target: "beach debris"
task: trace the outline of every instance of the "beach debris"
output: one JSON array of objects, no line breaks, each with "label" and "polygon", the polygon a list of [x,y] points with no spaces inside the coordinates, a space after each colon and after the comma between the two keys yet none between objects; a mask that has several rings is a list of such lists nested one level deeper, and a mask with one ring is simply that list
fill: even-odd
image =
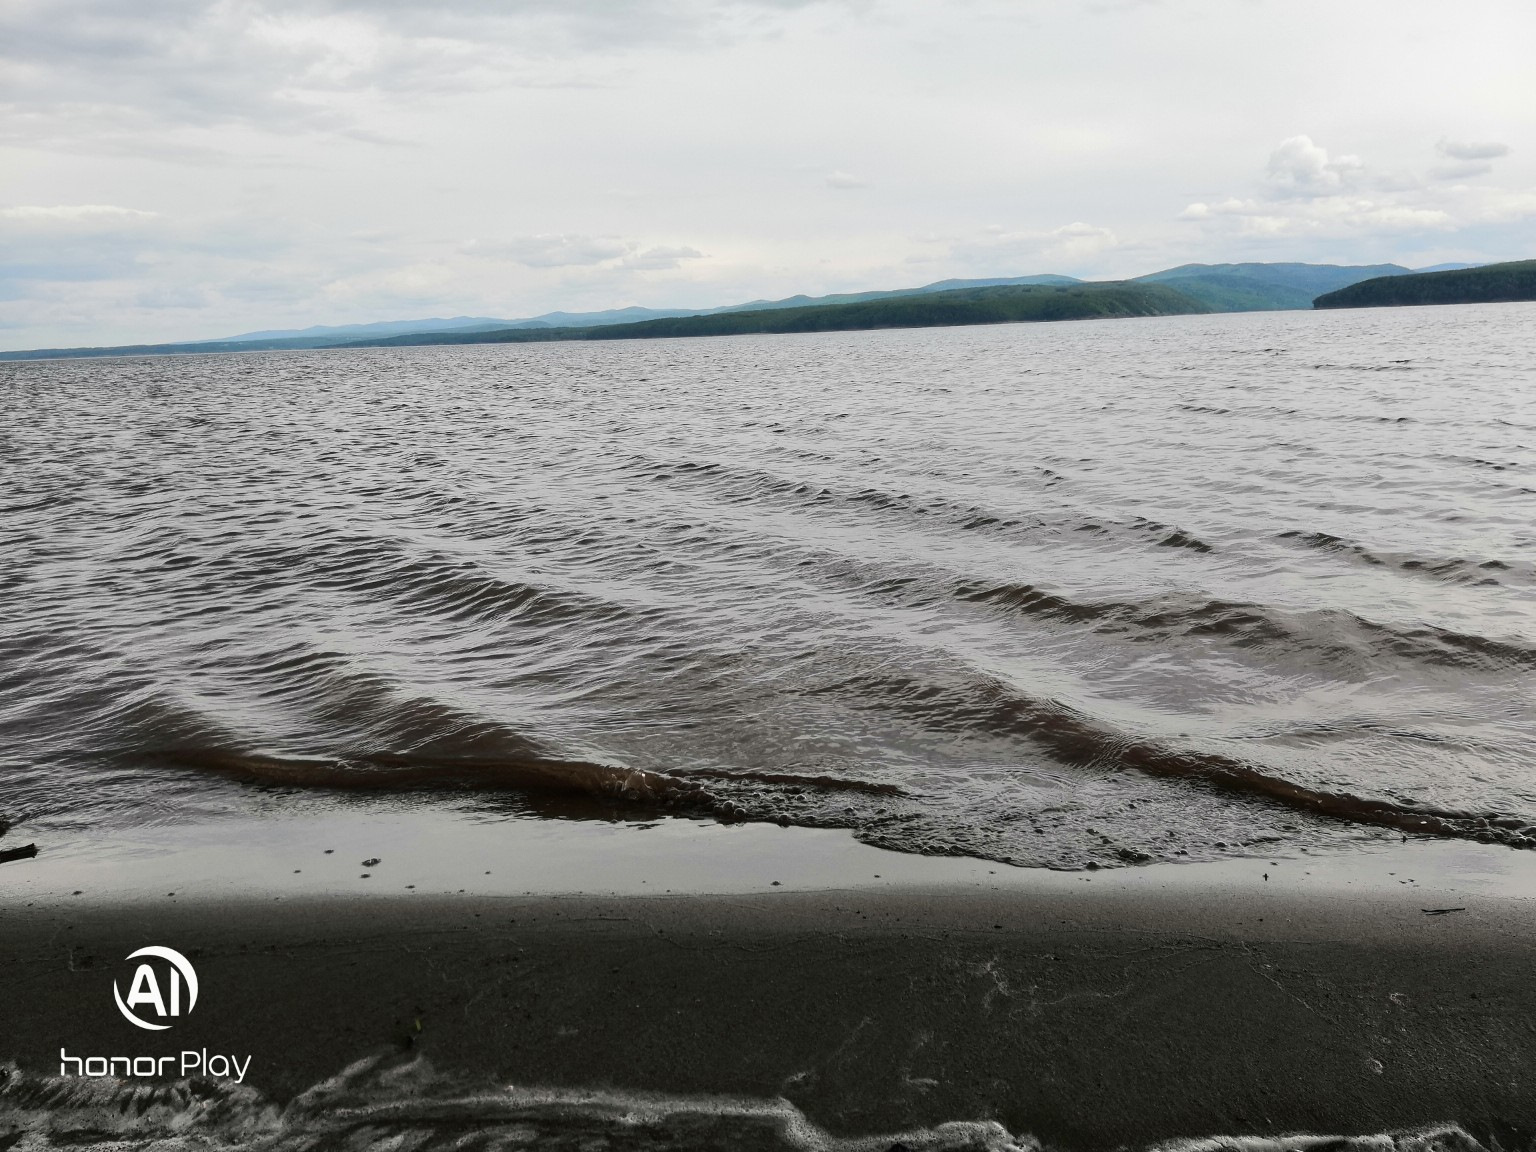
[{"label": "beach debris", "polygon": [[1436,916],[1460,912],[1464,912],[1468,909],[1464,906],[1460,907],[1441,908],[1431,909],[1422,909],[1423,914],[1432,916]]},{"label": "beach debris", "polygon": [[374,867],[381,863],[380,858],[374,857],[362,861],[362,867]]},{"label": "beach debris", "polygon": [[17,848],[0,850],[0,863],[35,857],[38,853],[38,848],[34,842]]}]

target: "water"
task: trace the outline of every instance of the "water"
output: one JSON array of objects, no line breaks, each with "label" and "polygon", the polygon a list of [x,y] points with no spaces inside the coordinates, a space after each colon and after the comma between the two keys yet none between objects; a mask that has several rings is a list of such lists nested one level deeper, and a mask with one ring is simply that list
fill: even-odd
[{"label": "water", "polygon": [[1500,306],[1220,316],[804,336],[19,363],[0,366],[0,812],[28,839],[336,804],[421,804],[521,816],[653,819],[660,812],[838,828],[886,848],[1066,868],[1340,848],[1418,833],[1536,844],[1536,307]]}]

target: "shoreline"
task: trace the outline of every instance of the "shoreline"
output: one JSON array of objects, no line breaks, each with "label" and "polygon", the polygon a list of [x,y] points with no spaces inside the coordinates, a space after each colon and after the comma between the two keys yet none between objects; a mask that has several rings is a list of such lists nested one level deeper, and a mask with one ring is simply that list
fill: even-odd
[{"label": "shoreline", "polygon": [[[504,1099],[510,1085],[602,1101],[607,1110],[639,1099],[744,1100],[770,1112],[786,1099],[807,1121],[841,1137],[911,1131],[957,1121],[990,1121],[1063,1148],[1099,1149],[1209,1136],[1360,1135],[1450,1122],[1509,1148],[1536,1137],[1536,996],[1527,972],[1536,935],[1536,857],[1488,846],[1415,841],[1383,852],[1220,865],[1162,865],[1083,876],[892,854],[835,834],[743,826],[677,830],[709,855],[747,861],[746,875],[775,857],[788,882],[719,874],[715,886],[695,855],[691,894],[642,894],[632,870],[654,832],[574,826],[526,845],[530,854],[604,842],[614,893],[311,891],[219,887],[181,898],[8,890],[0,902],[0,968],[15,999],[0,1050],[33,1083],[56,1072],[57,1054],[215,1052],[252,1057],[244,1087],[284,1105],[360,1059],[425,1060],[442,1083]],[[135,1030],[113,1008],[111,986],[128,952],[152,942],[178,948],[194,960],[204,989],[196,1010],[167,1037]],[[847,867],[850,859],[885,861],[881,876],[833,885],[823,866]],[[655,853],[678,855],[665,835]]]},{"label": "shoreline", "polygon": [[714,895],[801,890],[963,886],[1073,892],[1082,887],[1272,894],[1422,890],[1536,899],[1536,852],[1453,837],[1422,836],[1358,841],[1352,849],[1329,852],[1281,843],[1249,846],[1252,855],[1071,870],[1012,865],[977,857],[907,853],[863,843],[852,830],[674,815],[619,819],[559,818],[466,806],[340,805],[285,811],[215,815],[175,823],[80,831],[43,825],[20,825],[5,842],[37,841],[37,855],[0,864],[0,907],[59,900],[85,904],[237,899],[368,898],[393,895]]}]

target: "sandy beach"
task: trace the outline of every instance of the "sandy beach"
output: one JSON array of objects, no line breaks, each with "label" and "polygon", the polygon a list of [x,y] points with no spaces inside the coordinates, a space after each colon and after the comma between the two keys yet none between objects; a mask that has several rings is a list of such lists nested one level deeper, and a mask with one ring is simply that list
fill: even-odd
[{"label": "sandy beach", "polygon": [[[197,874],[185,843],[118,862],[117,889],[102,897],[50,885],[80,882],[90,854],[35,872],[30,892],[12,888],[0,908],[0,963],[13,998],[0,1051],[18,1070],[0,1093],[0,1113],[100,1082],[52,1082],[61,1055],[226,1053],[248,1061],[239,1098],[310,1115],[318,1085],[367,1057],[383,1062],[349,1087],[357,1129],[381,1123],[374,1107],[444,1109],[527,1117],[644,1111],[659,1125],[748,1122],[784,1140],[785,1115],[841,1138],[935,1133],[938,1124],[985,1121],[1052,1146],[1087,1150],[1197,1137],[1302,1133],[1362,1135],[1436,1124],[1457,1124],[1483,1142],[1522,1147],[1536,1130],[1536,1032],[1528,967],[1536,920],[1527,856],[1492,846],[1419,842],[1349,858],[1141,868],[1084,876],[903,856],[800,830],[694,829],[694,883],[669,894],[638,895],[650,833],[567,825],[568,847],[607,838],[608,893],[594,874],[586,891],[511,891],[507,882],[480,890],[262,891],[209,881],[184,896],[150,893],[156,866]],[[111,1005],[121,958],[150,942],[174,946],[195,963],[203,989],[195,1011],[166,1036],[134,1030]],[[710,859],[757,865],[756,891],[728,872],[711,885]],[[544,824],[524,857],[560,855]],[[851,862],[905,873],[848,881]],[[400,856],[375,868],[401,877],[412,863]]]}]

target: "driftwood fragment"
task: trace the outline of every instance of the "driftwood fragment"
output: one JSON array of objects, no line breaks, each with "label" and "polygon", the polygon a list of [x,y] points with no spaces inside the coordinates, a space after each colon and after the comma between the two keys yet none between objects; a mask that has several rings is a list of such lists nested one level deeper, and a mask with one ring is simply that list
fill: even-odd
[{"label": "driftwood fragment", "polygon": [[12,849],[0,850],[0,863],[35,857],[38,853],[37,844],[33,843]]}]

